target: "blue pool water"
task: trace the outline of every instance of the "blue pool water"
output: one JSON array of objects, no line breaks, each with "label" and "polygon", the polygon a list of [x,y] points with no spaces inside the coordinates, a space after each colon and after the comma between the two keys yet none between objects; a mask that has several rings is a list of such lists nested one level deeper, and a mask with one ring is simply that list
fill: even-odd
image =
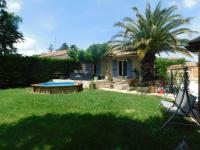
[{"label": "blue pool water", "polygon": [[46,82],[48,83],[44,83],[38,84],[41,86],[45,86],[49,87],[54,86],[71,86],[75,85],[74,82]]}]

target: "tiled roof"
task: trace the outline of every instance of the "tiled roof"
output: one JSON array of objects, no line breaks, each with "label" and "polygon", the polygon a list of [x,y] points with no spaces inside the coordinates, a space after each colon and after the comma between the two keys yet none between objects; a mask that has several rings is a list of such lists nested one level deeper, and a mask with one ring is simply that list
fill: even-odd
[{"label": "tiled roof", "polygon": [[67,54],[67,50],[59,50],[57,51],[49,52],[41,54],[40,57],[51,57],[62,56]]}]

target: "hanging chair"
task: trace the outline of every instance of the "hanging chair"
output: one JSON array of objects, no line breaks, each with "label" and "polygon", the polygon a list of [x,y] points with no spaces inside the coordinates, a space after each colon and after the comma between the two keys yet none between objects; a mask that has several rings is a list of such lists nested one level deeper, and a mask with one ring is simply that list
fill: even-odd
[{"label": "hanging chair", "polygon": [[[161,100],[161,106],[163,106],[164,107],[166,112],[168,112],[172,113],[172,116],[163,124],[161,128],[163,129],[164,128],[169,124],[171,123],[176,124],[182,124],[187,125],[184,123],[178,123],[172,122],[172,119],[177,115],[179,115],[185,117],[192,117],[195,122],[199,125],[200,124],[199,121],[198,117],[196,116],[195,107],[195,102],[197,97],[193,96],[194,95],[189,94],[188,89],[189,80],[188,75],[188,68],[186,67],[184,68],[183,69],[183,74],[182,81],[180,84],[179,90],[176,95],[175,97],[175,101],[174,102],[170,102],[165,100]],[[183,87],[181,86],[182,84],[183,86]]]}]

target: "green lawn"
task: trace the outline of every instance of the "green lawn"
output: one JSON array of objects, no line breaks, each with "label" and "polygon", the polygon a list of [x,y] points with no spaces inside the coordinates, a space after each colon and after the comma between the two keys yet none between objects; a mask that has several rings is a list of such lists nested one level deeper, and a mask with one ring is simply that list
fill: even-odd
[{"label": "green lawn", "polygon": [[42,149],[46,150],[51,149],[63,149],[86,150],[110,150],[157,149],[174,149],[184,138],[188,143],[191,149],[200,149],[200,132],[196,128],[171,125],[161,132],[160,127],[167,117],[158,106],[161,98],[153,96],[132,95],[96,90],[92,91],[88,90],[81,93],[64,95],[45,95],[33,94],[30,88],[26,89],[20,89],[0,90],[0,149],[18,150],[27,149]]}]

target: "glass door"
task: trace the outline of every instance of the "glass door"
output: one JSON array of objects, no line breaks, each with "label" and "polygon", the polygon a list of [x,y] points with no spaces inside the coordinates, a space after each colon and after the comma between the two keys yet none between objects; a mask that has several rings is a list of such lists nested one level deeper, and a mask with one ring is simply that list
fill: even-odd
[{"label": "glass door", "polygon": [[127,62],[125,61],[120,61],[119,60],[118,65],[119,76],[127,76]]},{"label": "glass door", "polygon": [[123,61],[123,72],[122,76],[127,76],[127,61]]},{"label": "glass door", "polygon": [[123,76],[123,61],[119,61],[119,76]]}]

